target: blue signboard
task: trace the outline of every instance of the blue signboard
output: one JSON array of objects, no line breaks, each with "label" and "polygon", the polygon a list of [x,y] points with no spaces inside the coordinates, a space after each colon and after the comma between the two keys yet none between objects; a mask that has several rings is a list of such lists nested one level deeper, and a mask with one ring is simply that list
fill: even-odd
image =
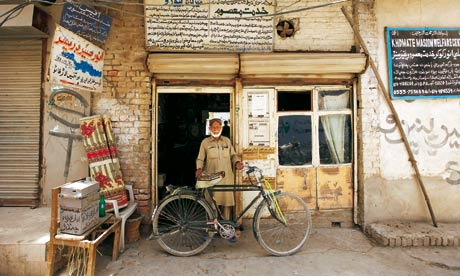
[{"label": "blue signboard", "polygon": [[108,36],[112,21],[110,17],[102,14],[96,10],[79,4],[75,4],[67,2],[64,6],[62,13],[60,25],[69,30],[92,42],[96,44],[104,44]]},{"label": "blue signboard", "polygon": [[460,97],[460,28],[387,28],[386,31],[390,92],[392,99],[446,98],[453,97]]}]

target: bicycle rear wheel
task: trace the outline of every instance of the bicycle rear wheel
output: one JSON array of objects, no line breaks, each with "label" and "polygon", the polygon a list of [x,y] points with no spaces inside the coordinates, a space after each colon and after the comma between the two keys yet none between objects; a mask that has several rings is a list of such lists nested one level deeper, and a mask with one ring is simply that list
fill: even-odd
[{"label": "bicycle rear wheel", "polygon": [[253,227],[254,234],[257,240],[262,247],[271,254],[277,256],[284,256],[293,254],[300,250],[306,241],[311,231],[311,215],[306,203],[299,197],[293,194],[283,192],[275,195],[279,208],[283,216],[278,215],[275,204],[269,200],[263,200],[257,209],[254,216]]},{"label": "bicycle rear wheel", "polygon": [[160,203],[153,219],[153,228],[154,234],[159,236],[158,242],[163,249],[169,253],[176,256],[191,256],[199,253],[205,249],[212,240],[209,236],[209,227],[206,222],[214,220],[214,214],[211,207],[203,200],[196,199],[195,195],[175,195],[167,198]]}]

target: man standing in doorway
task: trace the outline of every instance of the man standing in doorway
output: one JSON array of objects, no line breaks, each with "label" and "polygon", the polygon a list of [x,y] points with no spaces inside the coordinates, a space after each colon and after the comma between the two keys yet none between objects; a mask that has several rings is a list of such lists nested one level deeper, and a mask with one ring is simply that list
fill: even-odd
[{"label": "man standing in doorway", "polygon": [[222,134],[220,135],[230,138],[230,128],[228,124],[228,122],[226,119],[224,122],[224,125],[222,129]]},{"label": "man standing in doorway", "polygon": [[[244,167],[243,166],[234,149],[229,138],[221,135],[222,131],[222,121],[219,119],[211,119],[209,125],[211,136],[205,138],[201,143],[198,156],[196,160],[196,177],[198,178],[204,170],[207,174],[212,174],[217,172],[224,171],[226,176],[218,183],[223,184],[234,184],[234,177],[233,168],[240,170]],[[214,197],[218,205],[223,207],[223,217],[230,220],[230,215],[231,207],[235,205],[233,194],[229,192],[214,192]]]}]

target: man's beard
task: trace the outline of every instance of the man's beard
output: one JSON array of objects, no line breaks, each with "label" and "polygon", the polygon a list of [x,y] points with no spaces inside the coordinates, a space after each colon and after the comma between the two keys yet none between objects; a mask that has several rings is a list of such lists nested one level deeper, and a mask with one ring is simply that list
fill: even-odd
[{"label": "man's beard", "polygon": [[222,130],[222,129],[218,132],[220,133],[214,134],[211,130],[211,133],[212,137],[216,138],[220,137]]}]

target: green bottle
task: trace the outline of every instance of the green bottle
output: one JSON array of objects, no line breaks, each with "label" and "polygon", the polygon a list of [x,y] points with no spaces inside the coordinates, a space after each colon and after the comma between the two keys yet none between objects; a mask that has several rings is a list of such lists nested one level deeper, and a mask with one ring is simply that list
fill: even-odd
[{"label": "green bottle", "polygon": [[105,204],[105,200],[103,195],[100,196],[99,207],[99,217],[104,217],[106,214]]}]

